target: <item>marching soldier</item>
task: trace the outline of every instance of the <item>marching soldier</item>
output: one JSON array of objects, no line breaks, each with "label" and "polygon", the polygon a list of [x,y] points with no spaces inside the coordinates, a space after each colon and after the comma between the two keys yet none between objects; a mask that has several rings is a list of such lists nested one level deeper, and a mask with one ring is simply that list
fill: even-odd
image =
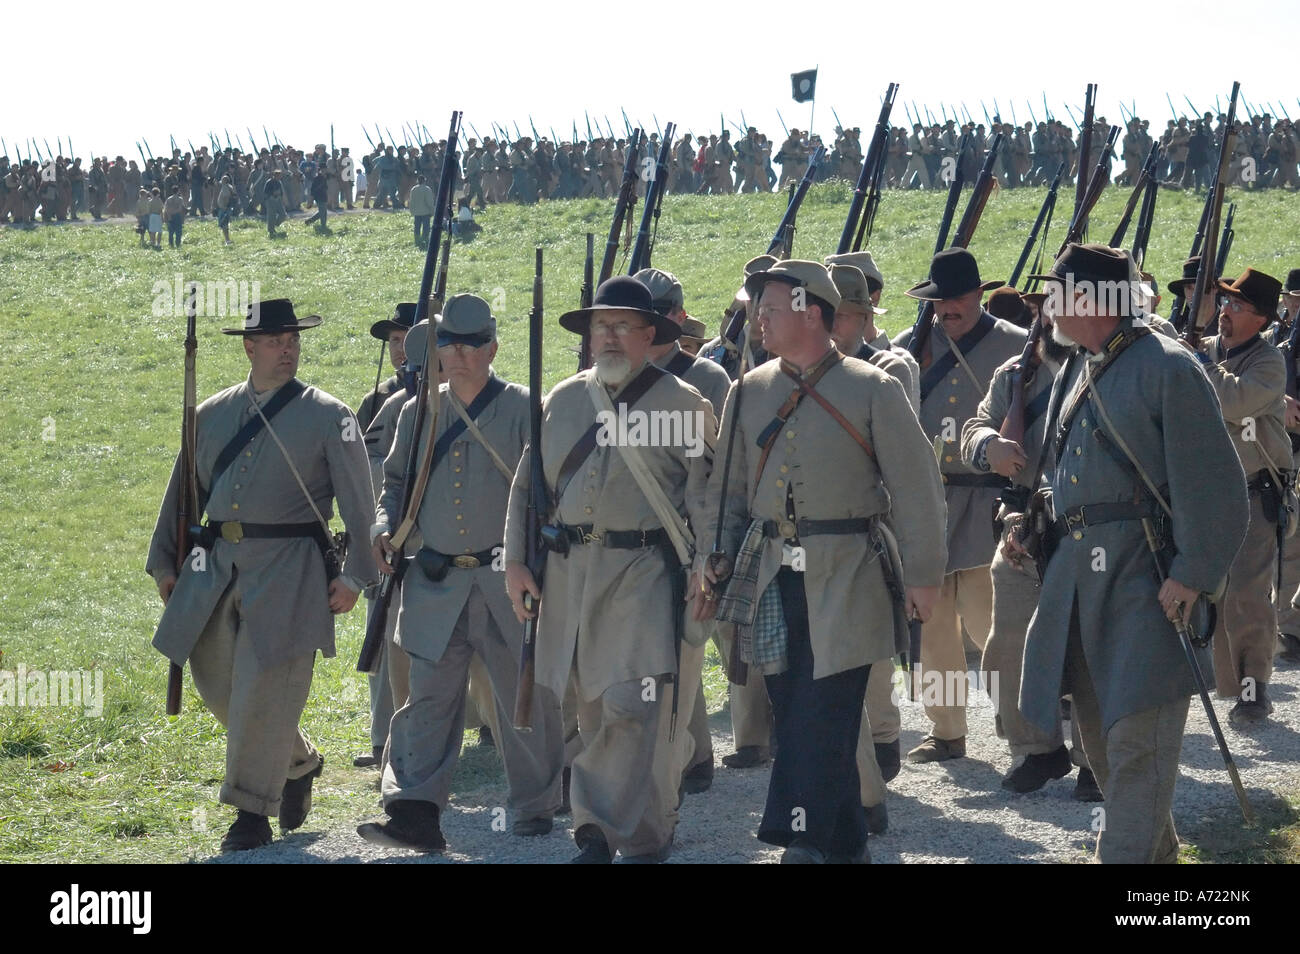
[{"label": "marching soldier", "polygon": [[667,441],[648,447],[609,423],[615,401],[621,415],[663,412],[699,428],[696,437],[717,433],[712,411],[698,391],[648,362],[648,348],[676,340],[681,328],[653,310],[650,292],[640,283],[626,276],[609,279],[596,290],[593,307],[565,314],[559,321],[567,331],[589,334],[595,366],[559,384],[545,397],[541,452],[556,522],[545,533],[552,550],[540,588],[522,561],[529,464],[522,460],[513,483],[506,529],[507,587],[519,621],[528,618],[524,594],[540,600],[536,657],[537,682],[560,696],[573,678],[584,748],[572,762],[571,797],[579,863],[609,863],[616,851],[627,860],[652,863],[666,859],[672,845],[674,790],[666,791],[653,766],[661,718],[669,717],[664,683],[675,674],[686,582],[680,554],[683,515],[700,528],[711,455],[703,444]]},{"label": "marching soldier", "polygon": [[[1300,378],[1300,356],[1290,342],[1294,324],[1300,313],[1300,269],[1290,269],[1282,290],[1283,310],[1281,319],[1273,329],[1272,343],[1278,347],[1286,362],[1286,423],[1292,450],[1293,471],[1300,471],[1300,404],[1297,383]],[[1287,537],[1282,554],[1282,580],[1277,595],[1280,656],[1290,662],[1300,662],[1300,610],[1291,604],[1300,589],[1300,533]]]},{"label": "marching soldier", "polygon": [[[425,851],[445,848],[440,825],[460,751],[470,658],[476,652],[485,662],[494,690],[500,728],[497,739],[509,783],[514,835],[531,836],[549,833],[559,802],[563,763],[558,701],[543,688],[533,695],[533,733],[518,733],[511,725],[521,639],[500,579],[502,520],[511,481],[528,432],[528,394],[524,388],[504,382],[492,373],[491,363],[496,354],[496,322],[486,301],[471,294],[450,297],[436,329],[438,359],[449,380],[441,386],[434,433],[417,436],[420,444],[434,441],[428,481],[414,518],[423,544],[404,580],[397,641],[410,657],[410,696],[393,718],[382,784],[387,821],[362,825],[357,832],[368,841]],[[402,408],[396,439],[384,465],[384,492],[376,512],[373,547],[382,572],[391,572],[389,536],[403,516],[400,510],[416,416],[414,398]]]},{"label": "marching soldier", "polygon": [[[1204,594],[1221,594],[1232,558],[1244,536],[1249,518],[1244,476],[1208,379],[1190,355],[1167,338],[1133,322],[1122,300],[1107,302],[1094,293],[1103,283],[1128,282],[1128,262],[1119,250],[1072,245],[1055,262],[1048,278],[1057,306],[1057,340],[1082,346],[1059,373],[1047,414],[1054,438],[1050,473],[1052,540],[1060,539],[1046,566],[1040,601],[1026,637],[1020,708],[1026,719],[1045,732],[1059,719],[1059,696],[1070,693],[1086,753],[1105,798],[1105,829],[1098,838],[1097,858],[1104,863],[1175,863],[1179,847],[1171,810],[1190,696],[1196,691],[1193,675],[1171,620],[1189,621]],[[1009,549],[1018,560],[1030,555],[1011,538]],[[1152,546],[1161,546],[1159,577]]]},{"label": "marching soldier", "polygon": [[1237,280],[1217,285],[1224,296],[1218,318],[1220,335],[1203,340],[1203,349],[1195,353],[1205,369],[1222,409],[1222,416],[1245,473],[1251,513],[1244,542],[1231,563],[1213,642],[1216,687],[1221,697],[1240,696],[1230,713],[1232,723],[1243,726],[1264,721],[1274,708],[1267,691],[1279,625],[1272,592],[1278,564],[1279,532],[1286,533],[1285,490],[1291,483],[1291,452],[1285,426],[1286,363],[1278,349],[1264,340],[1260,333],[1277,314],[1282,283],[1250,267]]},{"label": "marching soldier", "polygon": [[[709,584],[730,580],[718,616],[753,626],[746,641],[746,662],[764,672],[775,715],[779,754],[774,764],[759,840],[785,847],[782,862],[870,861],[854,757],[870,668],[891,657],[900,636],[893,620],[914,613],[925,619],[937,595],[944,561],[943,523],[937,467],[900,383],[875,367],[840,355],[829,336],[839,295],[824,265],[787,260],[749,277],[746,283],[764,349],[781,358],[757,367],[731,390],[720,434],[727,434],[740,392],[744,394],[727,467],[716,467],[708,490],[724,510],[708,514],[712,523],[723,520],[725,561],[699,561]],[[885,517],[895,526],[901,565],[885,564]],[[906,593],[890,591],[906,574]],[[728,495],[721,499],[724,474],[728,480]]]},{"label": "marching soldier", "polygon": [[377,572],[367,547],[351,547],[337,576],[328,578],[339,557],[325,527],[335,498],[351,538],[364,540],[372,512],[370,480],[360,435],[351,411],[329,394],[298,382],[299,331],[321,324],[317,315],[298,319],[287,298],[253,303],[243,326],[222,331],[241,336],[251,367],[248,379],[204,401],[198,408],[196,471],[208,519],[201,545],[177,577],[174,516],[182,478],[178,456],[151,543],[146,569],[154,578],[166,606],[152,644],[175,663],[189,662],[195,686],[213,714],[227,729],[226,774],[219,798],[239,811],[222,844],[223,852],[248,849],[271,843],[268,815],[277,813],[282,834],[302,826],[311,805],[312,781],[321,774],[323,759],[298,726],[309,692],[316,651],[334,656],[334,614],[348,612]]},{"label": "marching soldier", "polygon": [[[1005,481],[997,474],[982,473],[962,463],[959,447],[961,428],[976,413],[996,369],[1023,349],[1026,332],[985,312],[981,306],[982,292],[1002,286],[1000,281],[980,281],[977,261],[966,249],[952,248],[936,254],[931,264],[930,279],[906,291],[907,296],[934,303],[934,324],[920,359],[921,425],[939,453],[947,506],[948,564],[940,599],[922,634],[921,665],[926,675],[933,671],[939,686],[965,685],[966,668],[962,629],[982,652],[991,625],[992,587],[989,566],[997,543],[990,517]],[[964,693],[951,694],[945,690],[941,701],[925,705],[934,729],[907,755],[910,762],[942,761],[965,756],[967,727]],[[907,346],[912,335],[909,329],[894,341]]]}]

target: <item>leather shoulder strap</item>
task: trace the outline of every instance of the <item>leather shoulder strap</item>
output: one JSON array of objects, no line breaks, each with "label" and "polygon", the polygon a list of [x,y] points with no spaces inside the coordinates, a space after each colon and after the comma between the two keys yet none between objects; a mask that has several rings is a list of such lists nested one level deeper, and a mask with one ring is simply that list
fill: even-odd
[{"label": "leather shoulder strap", "polygon": [[262,409],[261,415],[250,418],[220,452],[211,472],[208,489],[201,488],[202,501],[200,507],[200,512],[205,509],[208,496],[219,479],[237,457],[239,453],[264,427],[264,422],[270,420],[291,401],[305,391],[305,386],[295,378],[283,385]]},{"label": "leather shoulder strap", "polygon": [[[602,425],[594,421],[590,427],[586,430],[564,458],[556,480],[555,499],[557,503],[562,497],[567,485],[596,447],[598,434]],[[667,372],[651,364],[647,364],[637,377],[625,387],[618,397],[618,403],[632,407]]]}]

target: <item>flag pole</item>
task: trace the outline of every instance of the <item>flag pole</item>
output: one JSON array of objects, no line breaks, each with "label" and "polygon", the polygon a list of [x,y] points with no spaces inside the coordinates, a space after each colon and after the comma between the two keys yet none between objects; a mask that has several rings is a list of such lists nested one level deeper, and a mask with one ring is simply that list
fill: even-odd
[{"label": "flag pole", "polygon": [[[810,104],[809,136],[811,140],[814,130],[813,119],[815,112],[815,98],[816,78],[814,81],[813,95],[810,99]],[[814,68],[814,76],[819,78],[819,63]]]}]

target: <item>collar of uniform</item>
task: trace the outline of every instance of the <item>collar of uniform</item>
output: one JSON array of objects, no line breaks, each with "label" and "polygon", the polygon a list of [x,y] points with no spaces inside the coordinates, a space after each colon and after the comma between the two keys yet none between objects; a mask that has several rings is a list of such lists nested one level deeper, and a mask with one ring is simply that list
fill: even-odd
[{"label": "collar of uniform", "polygon": [[[247,390],[254,398],[259,405],[264,406],[284,385],[277,386],[265,391],[259,392],[254,389],[250,374],[246,382]],[[297,380],[295,378],[290,380]]]},{"label": "collar of uniform", "polygon": [[862,345],[853,355],[860,360],[870,360],[880,349],[864,341]]},{"label": "collar of uniform", "polygon": [[[655,366],[647,357],[640,366],[630,371],[626,378],[613,388],[606,384],[601,383],[610,394],[612,398],[616,398],[620,394],[638,377],[643,373],[648,366]],[[595,374],[594,365],[591,372]]]},{"label": "collar of uniform", "polygon": [[805,379],[814,373],[824,365],[835,360],[839,354],[838,350],[832,346],[821,358],[808,368],[801,371],[784,358],[780,358],[780,366],[783,372],[793,377]]},{"label": "collar of uniform", "polygon": [[1224,353],[1221,360],[1228,360],[1247,351],[1256,345],[1261,339],[1260,333],[1256,333],[1251,338],[1239,345],[1229,349]]},{"label": "collar of uniform", "polygon": [[671,347],[659,358],[652,361],[657,367],[664,368],[672,361],[681,350],[680,342],[675,340],[671,343]]}]

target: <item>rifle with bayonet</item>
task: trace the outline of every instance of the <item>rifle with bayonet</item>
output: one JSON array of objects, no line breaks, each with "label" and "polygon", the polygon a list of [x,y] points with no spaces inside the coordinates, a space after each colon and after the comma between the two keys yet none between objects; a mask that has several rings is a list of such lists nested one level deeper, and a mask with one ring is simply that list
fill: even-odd
[{"label": "rifle with bayonet", "polygon": [[659,153],[654,162],[644,199],[640,226],[630,259],[627,275],[633,275],[642,269],[650,266],[651,248],[651,220],[654,219],[654,230],[657,235],[657,221],[664,193],[667,189],[671,142],[675,131],[675,124],[670,121],[667,125],[667,135],[661,140]]},{"label": "rifle with bayonet", "polygon": [[[186,292],[186,334],[185,341],[182,429],[179,469],[180,483],[177,496],[175,572],[178,579],[186,562],[191,559],[194,533],[201,518],[196,464],[197,432],[196,364],[197,345],[196,326],[197,304],[197,286],[191,285]],[[183,666],[169,662],[165,713],[170,716],[180,714],[183,685]]]},{"label": "rifle with bayonet", "polygon": [[[1037,245],[1040,249],[1039,258],[1041,257],[1040,233],[1045,241],[1047,232],[1050,228],[1051,219],[1053,215],[1060,183],[1066,170],[1066,165],[1063,161],[1059,166],[1039,211],[1037,217],[1011,275],[1007,283],[1009,287],[1015,288],[1017,284],[1031,252]],[[1037,261],[1033,270],[1037,271]]]},{"label": "rifle with bayonet", "polygon": [[1154,217],[1155,206],[1158,193],[1159,184],[1157,179],[1153,178],[1147,184],[1135,231],[1135,237],[1131,252],[1139,268],[1143,267]]},{"label": "rifle with bayonet", "polygon": [[[613,275],[615,260],[620,242],[620,234],[624,231],[625,221],[630,228],[630,218],[636,202],[637,156],[640,148],[641,130],[633,130],[627,145],[622,181],[600,269],[598,284],[602,284]],[[578,367],[579,371],[587,369],[591,363],[589,334],[583,333],[581,340]]]},{"label": "rifle with bayonet", "polygon": [[[541,453],[542,409],[543,251],[539,246],[535,251],[535,265],[532,306],[529,317],[529,397],[530,403],[529,488],[524,531],[525,540],[524,559],[528,570],[539,589],[543,583],[547,551],[541,530],[549,519],[551,507]],[[516,729],[527,732],[532,730],[532,703],[535,680],[535,662],[538,602],[528,592],[523,597],[525,610],[535,615],[525,621],[513,722]],[[588,249],[592,248],[593,236],[588,232]]]},{"label": "rifle with bayonet", "polygon": [[883,100],[873,136],[860,171],[852,200],[835,254],[842,254],[860,249],[869,216],[864,216],[869,198],[878,183],[878,166],[883,166],[886,155],[890,132],[889,119],[898,89],[898,83],[889,83]]},{"label": "rifle with bayonet", "polygon": [[[426,352],[417,397],[414,423],[404,476],[402,496],[402,520],[390,539],[393,552],[390,564],[392,572],[384,575],[372,612],[367,622],[365,637],[356,670],[369,673],[375,668],[385,635],[392,597],[408,565],[403,552],[405,544],[411,533],[421,505],[430,467],[438,414],[438,362],[436,350],[436,336],[430,327],[426,339]],[[456,148],[462,113],[454,110],[451,118],[435,207],[440,215],[450,218],[456,160]],[[434,287],[434,274],[442,246],[443,228],[432,230],[426,254],[416,306],[415,323],[430,320],[430,300]],[[424,451],[420,454],[422,440],[428,430]],[[441,285],[445,289],[445,266]]]},{"label": "rifle with bayonet", "polygon": [[[1195,349],[1199,348],[1201,336],[1215,316],[1217,296],[1217,257],[1202,253],[1188,315],[1187,326],[1182,336]],[[1228,175],[1228,169],[1236,136],[1234,125],[1240,83],[1234,82],[1226,117],[1218,162],[1210,197],[1205,225],[1206,241],[1212,241],[1219,233],[1221,216]]]},{"label": "rifle with bayonet", "polygon": [[1158,140],[1152,144],[1137,181],[1132,188],[1119,222],[1108,246],[1119,249],[1122,245],[1135,209],[1140,198],[1145,201],[1148,183],[1154,180],[1161,147]]},{"label": "rifle with bayonet", "polygon": [[[1216,191],[1217,182],[1212,181],[1210,190],[1207,192],[1196,232],[1187,259],[1195,258],[1200,255],[1206,234],[1206,229],[1212,205]],[[1182,331],[1187,321],[1186,298],[1181,292],[1174,297],[1170,318],[1177,331]],[[1180,284],[1180,290],[1186,287]]]},{"label": "rifle with bayonet", "polygon": [[[1087,84],[1083,122],[1079,127],[1080,136],[1077,159],[1075,204],[1072,218],[1077,218],[1079,209],[1083,201],[1089,183],[1085,173],[1093,167],[1090,163],[1095,109],[1096,84]],[[1081,234],[1086,233],[1086,220],[1084,220]]]}]

